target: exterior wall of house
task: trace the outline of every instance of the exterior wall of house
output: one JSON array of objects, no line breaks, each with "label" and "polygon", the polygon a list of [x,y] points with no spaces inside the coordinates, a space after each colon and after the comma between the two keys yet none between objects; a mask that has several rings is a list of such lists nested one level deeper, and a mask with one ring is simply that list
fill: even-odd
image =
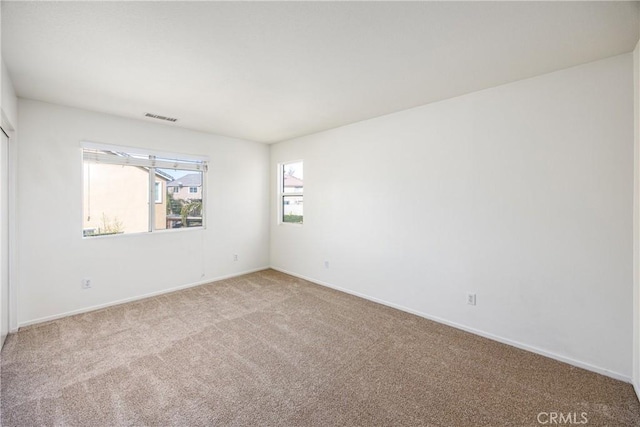
[{"label": "exterior wall of house", "polygon": [[159,230],[166,228],[166,216],[167,218],[166,209],[166,205],[167,201],[166,197],[166,180],[160,179],[156,179],[156,182],[160,182],[161,186],[160,192],[161,196],[160,202],[155,204],[155,228]]},{"label": "exterior wall of house", "polygon": [[[95,230],[122,225],[121,233],[136,233],[149,231],[149,174],[146,170],[133,166],[126,166],[92,163],[85,163],[83,179],[83,230]],[[162,198],[160,202],[155,204],[155,228],[160,231],[167,227],[167,215],[166,180],[158,177],[155,181],[160,183]]]},{"label": "exterior wall of house", "polygon": [[[198,192],[192,194],[190,191],[190,187],[186,186],[182,186],[184,187],[170,187],[171,194],[173,195],[174,199],[186,200],[189,199],[202,199],[202,187],[200,186],[196,187]],[[175,188],[179,188],[178,192],[174,192]]]},{"label": "exterior wall of house", "polygon": [[[83,230],[96,230],[121,226],[120,232],[127,233],[148,231],[148,172],[138,167],[91,163],[85,163],[83,181]],[[155,229],[166,229],[166,180],[156,179],[162,186],[162,197],[161,202],[155,204]]]},{"label": "exterior wall of house", "polygon": [[123,233],[148,231],[148,200],[149,196],[148,189],[149,176],[148,172],[137,167],[91,163],[84,163],[84,208],[83,229],[94,229],[111,227],[121,223]]}]

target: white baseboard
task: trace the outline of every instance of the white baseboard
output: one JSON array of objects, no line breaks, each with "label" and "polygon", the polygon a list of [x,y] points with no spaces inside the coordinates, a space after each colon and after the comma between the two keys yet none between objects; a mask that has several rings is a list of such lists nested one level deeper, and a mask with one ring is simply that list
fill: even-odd
[{"label": "white baseboard", "polygon": [[[528,351],[584,369],[622,381],[633,384],[631,377],[603,368],[568,357],[564,356],[533,346],[498,336],[493,334],[422,312],[400,305],[370,296],[302,275],[285,270],[277,267],[271,266],[270,268],[292,276],[300,278],[319,285],[327,287],[390,307],[406,312],[477,335],[505,344]],[[635,389],[639,397],[638,388]]]},{"label": "white baseboard", "polygon": [[633,380],[632,384],[635,392],[638,399],[639,401],[640,399],[640,388],[636,382],[634,381]]},{"label": "white baseboard", "polygon": [[22,322],[18,324],[18,329],[24,327],[83,313],[94,311],[113,306],[144,299],[193,287],[226,279],[252,273],[271,268],[266,266],[259,268],[253,269],[240,272],[199,281],[141,295],[122,299],[101,304],[82,308],[75,310]]}]

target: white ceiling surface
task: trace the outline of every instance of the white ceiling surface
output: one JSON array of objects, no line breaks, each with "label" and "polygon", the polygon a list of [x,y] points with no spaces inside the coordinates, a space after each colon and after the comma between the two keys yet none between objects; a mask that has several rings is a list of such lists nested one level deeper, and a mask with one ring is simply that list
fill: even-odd
[{"label": "white ceiling surface", "polygon": [[638,41],[638,4],[634,2],[409,2],[297,2],[2,2],[2,53],[19,96],[135,118],[149,112],[178,118],[177,126],[264,142],[275,142],[343,125],[630,51]]}]

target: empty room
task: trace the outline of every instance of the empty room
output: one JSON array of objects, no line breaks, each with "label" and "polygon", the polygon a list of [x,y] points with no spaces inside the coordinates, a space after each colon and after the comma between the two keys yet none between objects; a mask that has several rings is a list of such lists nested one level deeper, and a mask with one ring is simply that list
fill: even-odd
[{"label": "empty room", "polygon": [[578,425],[623,427],[640,425],[640,2],[354,2],[0,1],[1,66],[0,199],[0,426],[437,426],[441,427]]}]

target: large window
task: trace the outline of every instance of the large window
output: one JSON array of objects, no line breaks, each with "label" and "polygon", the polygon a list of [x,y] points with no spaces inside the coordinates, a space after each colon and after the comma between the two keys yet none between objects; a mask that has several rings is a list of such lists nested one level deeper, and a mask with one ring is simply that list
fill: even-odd
[{"label": "large window", "polygon": [[303,161],[295,161],[297,162],[284,163],[279,165],[279,187],[280,223],[303,224]]},{"label": "large window", "polygon": [[[88,237],[117,234],[147,232],[169,229],[199,227],[204,225],[204,186],[207,164],[205,157],[159,153],[151,153],[144,150],[85,143],[83,147],[83,163],[84,177],[83,236]],[[186,189],[192,187],[198,189],[194,194]]]}]

